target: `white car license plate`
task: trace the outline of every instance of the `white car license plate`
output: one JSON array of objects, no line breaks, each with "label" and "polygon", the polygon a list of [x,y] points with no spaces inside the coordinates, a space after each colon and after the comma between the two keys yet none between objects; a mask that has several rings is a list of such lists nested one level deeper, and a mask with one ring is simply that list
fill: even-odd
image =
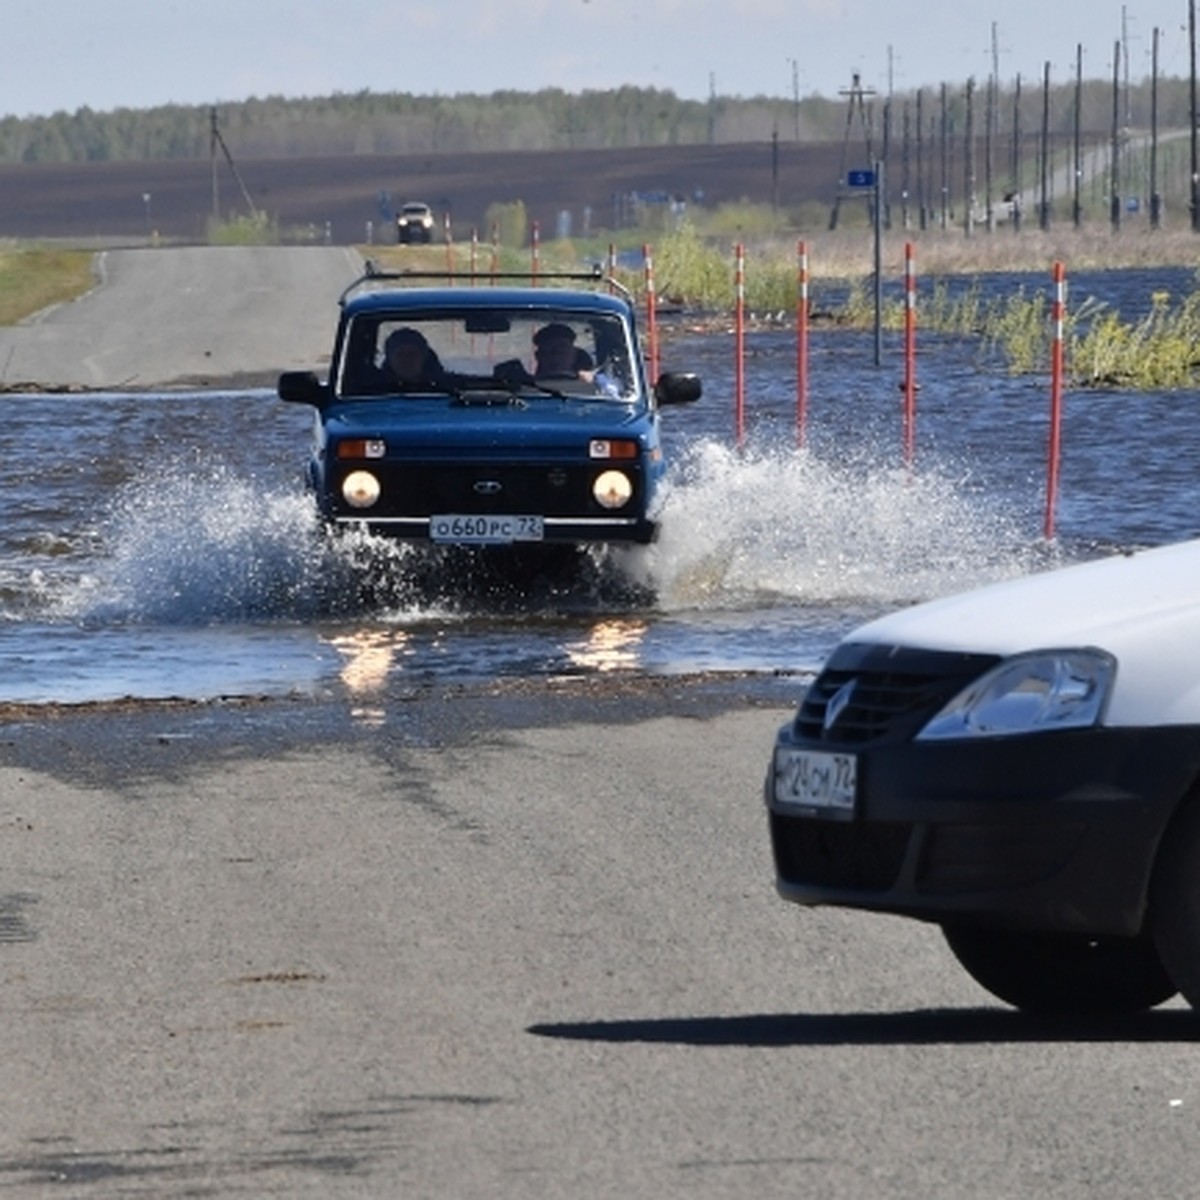
[{"label": "white car license plate", "polygon": [[518,541],[542,541],[544,536],[543,519],[540,515],[495,515],[441,514],[430,517],[430,537],[433,542],[468,544],[503,544]]},{"label": "white car license plate", "polygon": [[857,762],[854,754],[825,752],[787,748],[777,748],[774,759],[774,800],[780,805],[822,811],[830,815],[850,816],[854,812],[856,794]]}]

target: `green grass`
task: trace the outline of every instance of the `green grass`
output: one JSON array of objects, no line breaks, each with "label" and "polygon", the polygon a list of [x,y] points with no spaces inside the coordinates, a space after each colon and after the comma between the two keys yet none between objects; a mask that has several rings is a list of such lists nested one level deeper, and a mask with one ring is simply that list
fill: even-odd
[{"label": "green grass", "polygon": [[90,251],[34,247],[0,246],[0,326],[10,326],[50,305],[74,299],[89,290],[95,282],[92,266],[93,255]]},{"label": "green grass", "polygon": [[234,216],[226,220],[209,220],[207,228],[208,240],[211,245],[231,246],[272,245],[279,243],[279,235],[276,222],[264,212],[251,215]]}]

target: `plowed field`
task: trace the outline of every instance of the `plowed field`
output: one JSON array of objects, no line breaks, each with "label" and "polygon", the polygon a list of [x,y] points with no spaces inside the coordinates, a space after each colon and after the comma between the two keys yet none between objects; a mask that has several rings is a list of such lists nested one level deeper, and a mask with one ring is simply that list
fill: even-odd
[{"label": "plowed field", "polygon": [[170,240],[201,240],[214,210],[224,217],[248,211],[243,188],[255,207],[271,216],[287,234],[303,230],[316,239],[342,243],[365,242],[369,221],[374,241],[392,238],[387,212],[406,200],[424,200],[450,219],[453,239],[466,240],[474,227],[486,239],[485,215],[490,204],[522,201],[547,238],[555,236],[568,213],[571,235],[629,225],[636,196],[660,204],[665,197],[709,207],[741,199],[790,207],[809,201],[831,204],[836,193],[843,148],[833,144],[759,143],[551,152],[259,159],[236,162],[236,173],[224,159],[82,164],[0,165],[0,237],[146,239],[153,233]]}]

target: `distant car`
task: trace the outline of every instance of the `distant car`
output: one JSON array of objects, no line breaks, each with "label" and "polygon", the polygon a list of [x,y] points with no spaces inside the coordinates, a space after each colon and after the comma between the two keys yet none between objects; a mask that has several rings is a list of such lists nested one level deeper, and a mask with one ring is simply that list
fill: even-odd
[{"label": "distant car", "polygon": [[432,239],[435,221],[433,213],[428,203],[410,202],[403,205],[396,217],[397,239],[400,244],[421,243],[429,243]]},{"label": "distant car", "polygon": [[[632,303],[626,296],[588,287],[532,287],[478,286],[396,287],[414,276],[372,271],[344,293],[327,382],[310,372],[285,372],[277,384],[280,398],[315,406],[315,437],[307,474],[320,514],[331,527],[432,544],[489,547],[583,546],[651,542],[657,529],[656,493],[665,471],[660,432],[660,405],[693,402],[702,390],[695,374],[663,374],[652,387],[645,374]],[[540,368],[536,357],[550,335],[568,340],[568,355],[553,374]]]},{"label": "distant car", "polygon": [[765,787],[778,890],[786,900],[899,914],[939,923],[953,953],[979,984],[1018,1008],[1052,1014],[1127,1014],[1155,1006],[1178,992],[1200,1009],[1200,540],[1079,564],[916,606],[859,627],[836,648],[776,741]]}]

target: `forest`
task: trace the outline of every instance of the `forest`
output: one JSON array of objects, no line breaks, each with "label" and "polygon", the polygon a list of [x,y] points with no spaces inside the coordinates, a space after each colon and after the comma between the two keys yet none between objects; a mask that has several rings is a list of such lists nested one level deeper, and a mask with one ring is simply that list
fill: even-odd
[{"label": "forest", "polygon": [[1152,117],[1160,129],[1187,128],[1190,123],[1190,84],[1182,78],[1163,78],[1122,85],[1102,80],[1051,81],[1048,76],[997,87],[990,78],[881,96],[849,87],[842,97],[710,97],[707,101],[683,100],[668,90],[633,87],[577,93],[556,90],[422,96],[368,91],[311,98],[264,97],[207,106],[176,105],[98,112],[86,107],[52,116],[0,117],[0,164],[126,162],[206,158],[212,152],[215,129],[239,155],[262,157],[431,154],[701,145],[778,141],[808,143],[871,138],[884,147],[914,125],[929,136],[990,128],[1002,136],[1017,130],[1063,136],[1078,128],[1096,136],[1118,122],[1125,131],[1150,129]]}]

